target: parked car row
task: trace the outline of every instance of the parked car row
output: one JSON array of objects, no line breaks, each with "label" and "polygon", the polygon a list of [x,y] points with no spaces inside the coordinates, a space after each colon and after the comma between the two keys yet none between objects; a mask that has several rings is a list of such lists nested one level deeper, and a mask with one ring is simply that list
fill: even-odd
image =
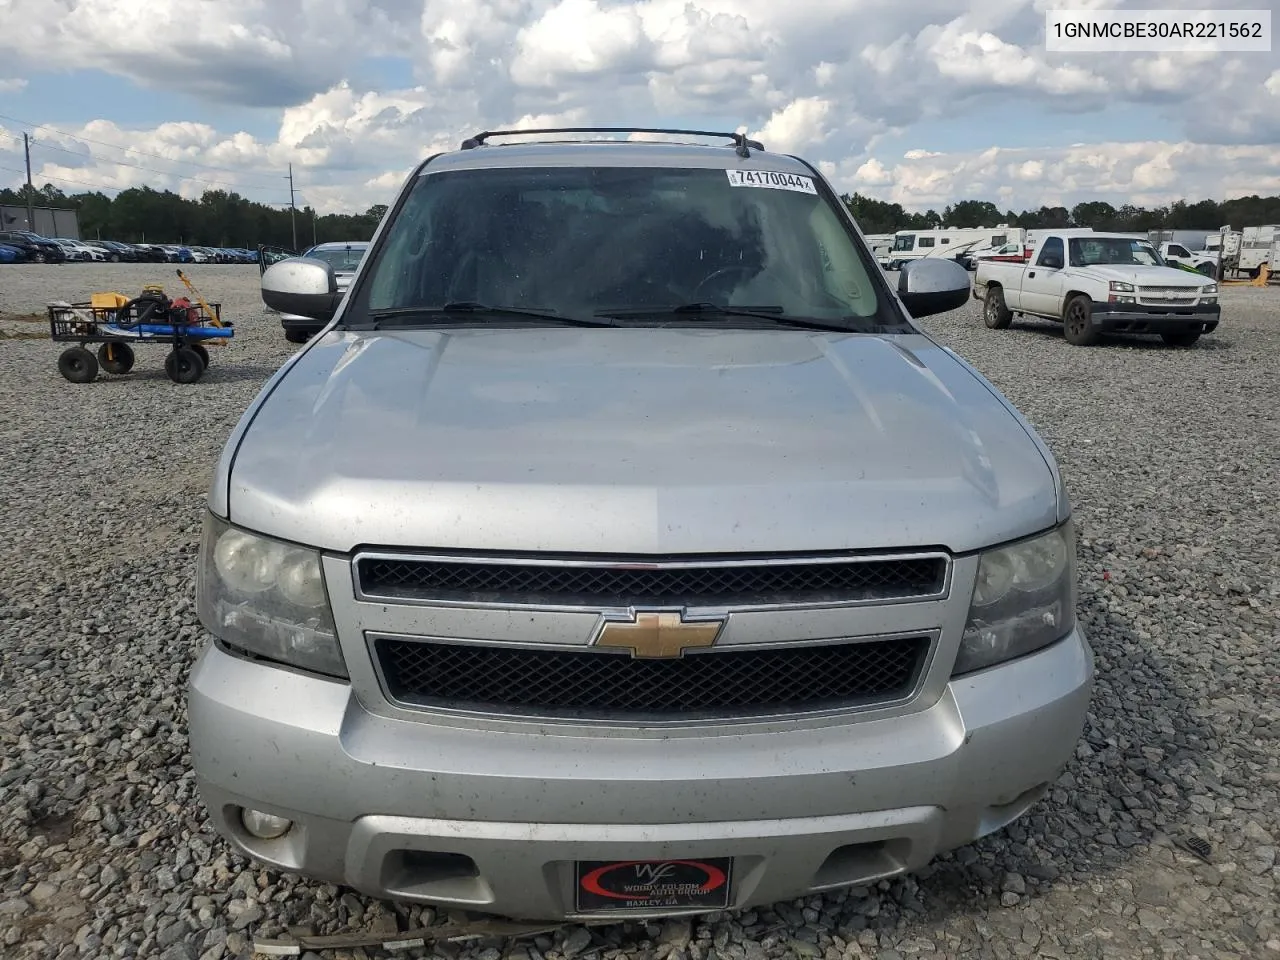
[{"label": "parked car row", "polygon": [[29,262],[64,262],[67,258],[65,249],[54,241],[27,231],[0,231],[0,263]]},{"label": "parked car row", "polygon": [[172,244],[128,243],[109,240],[83,240],[45,237],[26,231],[2,231],[0,235],[0,263],[132,262],[209,263],[258,263],[258,251],[239,248],[221,248]]}]

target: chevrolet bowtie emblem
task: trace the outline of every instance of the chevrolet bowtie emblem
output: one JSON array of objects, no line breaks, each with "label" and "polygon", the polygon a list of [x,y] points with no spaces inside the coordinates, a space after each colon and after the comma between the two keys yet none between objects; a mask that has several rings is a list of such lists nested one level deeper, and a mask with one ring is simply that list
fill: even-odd
[{"label": "chevrolet bowtie emblem", "polygon": [[710,647],[714,644],[723,626],[723,620],[685,622],[678,612],[638,612],[633,621],[606,621],[597,636],[594,646],[629,650],[636,658],[668,658],[681,656],[686,649]]}]

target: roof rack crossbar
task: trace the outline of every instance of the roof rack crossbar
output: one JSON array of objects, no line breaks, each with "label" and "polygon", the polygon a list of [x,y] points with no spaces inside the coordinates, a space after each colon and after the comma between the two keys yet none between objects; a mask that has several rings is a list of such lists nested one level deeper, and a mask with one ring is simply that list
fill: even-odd
[{"label": "roof rack crossbar", "polygon": [[720,137],[732,140],[735,144],[737,153],[744,158],[750,155],[749,149],[764,150],[763,144],[756,140],[748,139],[745,134],[734,132],[676,129],[632,127],[561,127],[532,129],[484,131],[464,140],[460,149],[467,150],[481,146],[488,138],[498,136],[513,136],[570,133],[636,133]]}]

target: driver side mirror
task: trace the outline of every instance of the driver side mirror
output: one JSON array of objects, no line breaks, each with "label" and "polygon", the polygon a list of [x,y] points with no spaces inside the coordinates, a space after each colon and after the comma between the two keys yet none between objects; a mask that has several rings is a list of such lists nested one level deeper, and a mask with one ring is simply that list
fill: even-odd
[{"label": "driver side mirror", "polygon": [[275,262],[263,272],[261,282],[261,296],[267,306],[281,313],[298,315],[326,323],[333,317],[342,298],[333,269],[326,261],[314,258],[296,257]]},{"label": "driver side mirror", "polygon": [[955,260],[947,258],[925,258],[908,262],[903,266],[899,276],[898,294],[909,314],[915,319],[957,309],[965,304],[971,293],[968,272]]}]

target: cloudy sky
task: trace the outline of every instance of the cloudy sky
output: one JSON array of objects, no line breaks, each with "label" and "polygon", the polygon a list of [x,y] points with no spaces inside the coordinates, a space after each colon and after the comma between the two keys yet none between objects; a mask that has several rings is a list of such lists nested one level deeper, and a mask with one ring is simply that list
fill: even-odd
[{"label": "cloudy sky", "polygon": [[197,197],[206,188],[234,188],[256,201],[288,203],[287,164],[292,163],[300,202],[332,213],[389,201],[414,162],[483,128],[558,124],[746,127],[772,148],[820,160],[837,186],[922,210],[976,197],[1017,209],[1091,199],[1144,204],[1280,192],[1280,45],[1267,54],[1049,54],[1044,51],[1044,9],[1049,8],[1273,7],[1276,0],[1109,2],[1105,0],[411,0],[0,0],[0,186],[23,182],[22,132],[31,133],[34,179],[72,191],[150,185]]}]

